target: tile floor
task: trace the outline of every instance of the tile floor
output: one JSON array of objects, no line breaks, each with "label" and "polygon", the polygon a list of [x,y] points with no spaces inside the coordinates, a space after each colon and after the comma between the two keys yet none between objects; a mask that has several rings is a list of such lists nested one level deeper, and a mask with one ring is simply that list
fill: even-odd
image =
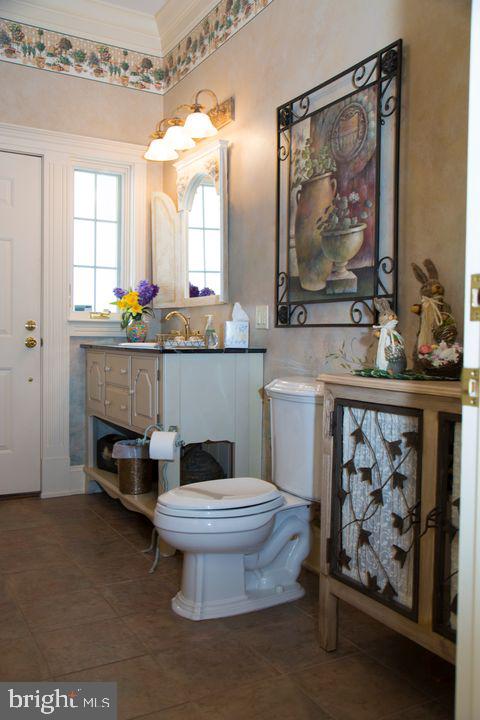
[{"label": "tile floor", "polygon": [[179,584],[180,564],[178,557],[163,560],[154,576],[147,574],[152,559],[141,552],[149,543],[151,524],[103,494],[46,500],[20,499],[0,500],[0,680],[94,680],[117,681],[119,690],[119,719],[178,720],[444,720],[452,717],[454,674],[452,666],[344,604],[341,608],[340,640],[337,652],[326,654],[316,643],[316,577],[306,572],[302,580],[308,589],[306,597],[294,604],[229,619],[194,623],[175,616],[168,605]]}]

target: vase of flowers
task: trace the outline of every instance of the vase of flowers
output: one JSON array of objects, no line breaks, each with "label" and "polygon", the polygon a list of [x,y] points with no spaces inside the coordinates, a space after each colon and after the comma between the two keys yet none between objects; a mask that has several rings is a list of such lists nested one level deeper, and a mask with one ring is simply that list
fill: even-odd
[{"label": "vase of flowers", "polygon": [[121,327],[126,330],[126,334],[128,342],[145,342],[148,331],[148,326],[144,318],[147,316],[154,317],[153,309],[149,306],[153,299],[158,293],[159,289],[157,285],[151,283],[146,280],[141,280],[134,290],[130,289],[126,290],[117,287],[113,291],[117,300],[113,303],[121,310],[122,314]]}]

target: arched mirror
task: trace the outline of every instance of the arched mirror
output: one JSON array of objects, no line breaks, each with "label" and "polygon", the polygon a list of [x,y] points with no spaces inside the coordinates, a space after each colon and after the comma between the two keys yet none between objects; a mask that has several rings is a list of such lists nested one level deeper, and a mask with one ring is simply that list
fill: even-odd
[{"label": "arched mirror", "polygon": [[[228,207],[227,184],[227,142],[222,139],[190,152],[175,164],[177,176],[178,221],[175,225],[175,238],[167,230],[173,227],[170,210],[158,197],[155,204],[156,214],[152,224],[154,268],[155,281],[160,287],[160,298],[156,307],[182,307],[211,305],[228,302]],[[158,216],[159,210],[169,210],[161,222]],[[175,278],[175,287],[171,290],[172,278]],[[169,290],[162,295],[162,286]]]}]

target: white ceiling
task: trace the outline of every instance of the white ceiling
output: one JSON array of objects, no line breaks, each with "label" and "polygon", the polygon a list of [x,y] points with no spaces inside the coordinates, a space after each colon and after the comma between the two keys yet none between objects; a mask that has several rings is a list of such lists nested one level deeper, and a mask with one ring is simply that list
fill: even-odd
[{"label": "white ceiling", "polygon": [[165,55],[219,2],[217,0],[0,0],[0,17],[19,21],[56,31],[126,48],[151,55]]}]

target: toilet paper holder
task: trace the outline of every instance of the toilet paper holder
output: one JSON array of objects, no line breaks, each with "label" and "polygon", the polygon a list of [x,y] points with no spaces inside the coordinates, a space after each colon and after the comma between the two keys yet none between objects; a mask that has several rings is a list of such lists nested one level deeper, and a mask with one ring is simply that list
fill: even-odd
[{"label": "toilet paper holder", "polygon": [[[149,442],[148,431],[153,430],[164,431],[164,424],[156,423],[148,426],[145,430],[143,438],[141,442],[142,444],[146,444]],[[175,443],[176,447],[183,447],[186,443],[178,437]],[[167,432],[174,432],[179,433],[178,427],[174,425],[170,425]]]}]

